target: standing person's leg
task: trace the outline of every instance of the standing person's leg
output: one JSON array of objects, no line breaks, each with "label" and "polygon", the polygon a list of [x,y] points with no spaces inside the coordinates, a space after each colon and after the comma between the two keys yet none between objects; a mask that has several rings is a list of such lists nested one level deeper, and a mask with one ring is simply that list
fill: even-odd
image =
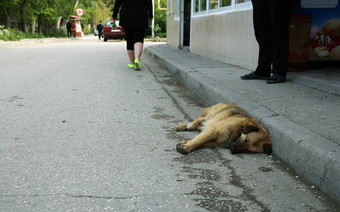
[{"label": "standing person's leg", "polygon": [[256,39],[258,43],[259,47],[258,65],[255,71],[256,75],[268,77],[270,76],[271,68],[273,53],[273,47],[271,31],[270,12],[270,4],[271,0],[252,0],[253,8],[253,23],[255,34]]},{"label": "standing person's leg", "polygon": [[256,70],[252,73],[241,76],[241,79],[246,80],[259,79],[264,80],[269,78],[270,76],[272,59],[273,47],[271,33],[270,9],[270,4],[271,0],[252,0],[253,10],[253,25],[256,39],[258,43],[259,47],[258,64]]},{"label": "standing person's leg", "polygon": [[285,77],[288,67],[289,42],[289,23],[290,19],[293,9],[293,0],[272,0],[271,13],[272,21],[271,26],[272,24],[273,46],[273,74],[281,75]]}]

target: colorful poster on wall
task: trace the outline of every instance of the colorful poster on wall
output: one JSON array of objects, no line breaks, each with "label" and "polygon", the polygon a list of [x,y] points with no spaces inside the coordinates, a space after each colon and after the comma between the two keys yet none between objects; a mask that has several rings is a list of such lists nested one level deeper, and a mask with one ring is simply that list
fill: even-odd
[{"label": "colorful poster on wall", "polygon": [[339,0],[299,0],[295,1],[294,14],[307,14],[312,15],[311,26],[309,37],[309,42],[308,46],[309,50],[309,60],[318,60],[322,59],[335,60],[340,60],[340,7]]}]

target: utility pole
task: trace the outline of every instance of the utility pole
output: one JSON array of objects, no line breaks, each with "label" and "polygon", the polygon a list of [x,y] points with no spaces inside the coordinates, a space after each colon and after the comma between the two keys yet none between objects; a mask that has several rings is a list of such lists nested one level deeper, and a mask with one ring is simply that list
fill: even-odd
[{"label": "utility pole", "polygon": [[155,21],[154,14],[155,8],[154,4],[154,0],[152,0],[153,10],[153,14],[152,25],[152,29],[151,27],[152,31],[152,37],[154,37],[154,19]]},{"label": "utility pole", "polygon": [[181,0],[180,3],[180,21],[179,28],[180,26],[179,33],[179,49],[183,49],[184,41],[184,0]]},{"label": "utility pole", "polygon": [[79,2],[79,0],[77,0],[74,7],[75,9],[76,7]]}]

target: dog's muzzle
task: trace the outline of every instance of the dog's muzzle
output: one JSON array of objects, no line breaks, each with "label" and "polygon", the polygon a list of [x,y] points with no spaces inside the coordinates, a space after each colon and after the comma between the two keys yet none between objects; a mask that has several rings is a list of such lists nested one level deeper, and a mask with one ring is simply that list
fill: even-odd
[{"label": "dog's muzzle", "polygon": [[[244,140],[245,143],[249,140],[246,139],[248,138],[248,134],[241,134],[241,135],[237,140],[236,142],[231,145],[230,149],[232,154],[234,154],[239,153],[237,149],[238,149],[237,147],[239,146],[242,141],[243,140]],[[243,136],[246,136],[245,139],[243,139],[245,137]]]}]

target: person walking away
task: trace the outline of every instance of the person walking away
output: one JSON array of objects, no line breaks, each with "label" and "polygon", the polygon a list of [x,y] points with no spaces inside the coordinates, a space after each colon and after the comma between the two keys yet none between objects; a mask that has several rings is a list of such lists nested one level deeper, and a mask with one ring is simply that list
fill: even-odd
[{"label": "person walking away", "polygon": [[100,41],[102,36],[103,24],[102,26],[101,21],[99,21],[99,25],[98,23],[97,27],[99,39]]},{"label": "person walking away", "polygon": [[253,10],[253,25],[256,39],[258,43],[259,47],[258,65],[255,71],[245,75],[241,76],[241,79],[246,80],[266,80],[266,83],[271,84],[278,83],[282,83],[286,81],[286,75],[288,67],[289,41],[289,23],[293,9],[293,0],[252,0]]},{"label": "person walking away", "polygon": [[114,23],[117,18],[118,13],[120,10],[120,24],[123,28],[125,32],[125,38],[127,45],[127,51],[130,62],[128,65],[129,68],[133,68],[137,71],[141,69],[140,59],[142,54],[143,48],[144,39],[145,31],[148,26],[148,21],[153,19],[153,13],[152,0],[116,0],[114,5],[112,18]]},{"label": "person walking away", "polygon": [[66,25],[67,31],[67,36],[70,37],[71,35],[72,25],[70,21],[68,21]]}]

